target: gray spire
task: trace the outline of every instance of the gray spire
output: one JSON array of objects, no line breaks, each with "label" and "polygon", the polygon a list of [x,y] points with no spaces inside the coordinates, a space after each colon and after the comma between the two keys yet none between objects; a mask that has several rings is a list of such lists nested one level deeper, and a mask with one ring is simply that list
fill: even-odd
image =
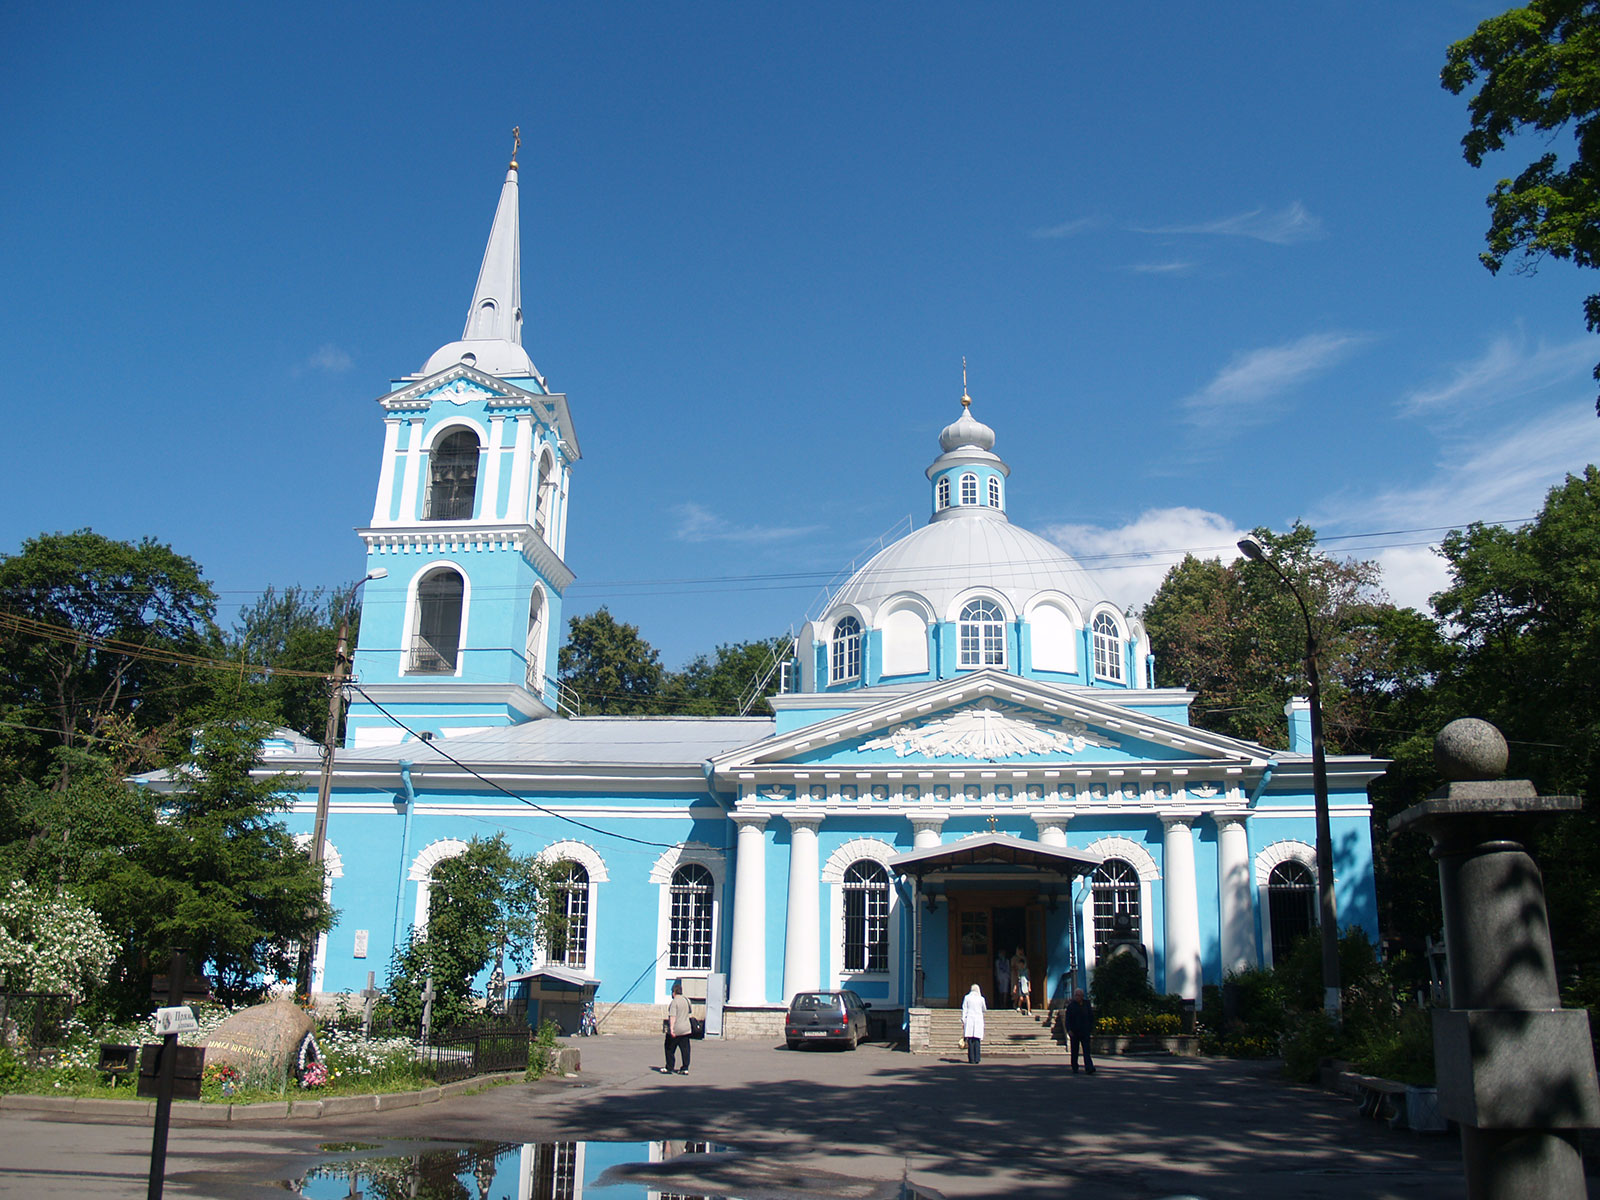
[{"label": "gray spire", "polygon": [[513,160],[505,180],[462,336],[463,340],[502,340],[521,345],[521,326],[519,204],[517,163]]}]

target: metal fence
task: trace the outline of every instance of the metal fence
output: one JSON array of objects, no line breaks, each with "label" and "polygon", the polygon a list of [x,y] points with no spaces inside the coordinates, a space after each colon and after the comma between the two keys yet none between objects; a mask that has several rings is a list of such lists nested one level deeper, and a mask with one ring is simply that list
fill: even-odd
[{"label": "metal fence", "polygon": [[534,1033],[526,1024],[503,1024],[456,1028],[436,1033],[428,1044],[419,1049],[419,1059],[437,1082],[444,1083],[493,1072],[522,1070],[527,1067]]},{"label": "metal fence", "polygon": [[74,1014],[76,1003],[73,997],[64,993],[24,992],[0,992],[0,1044],[17,1047],[34,1055],[46,1048],[61,1045],[66,1039],[68,1021]]}]

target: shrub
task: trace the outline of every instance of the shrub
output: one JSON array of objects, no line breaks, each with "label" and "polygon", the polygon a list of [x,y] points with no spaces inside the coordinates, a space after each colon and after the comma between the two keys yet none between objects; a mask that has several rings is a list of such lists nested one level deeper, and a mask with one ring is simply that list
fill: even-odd
[{"label": "shrub", "polygon": [[540,1078],[554,1068],[556,1061],[558,1028],[553,1021],[546,1020],[540,1026],[530,1046],[527,1078],[533,1081]]},{"label": "shrub", "polygon": [[1152,1012],[1121,1017],[1097,1018],[1095,1030],[1097,1034],[1117,1036],[1171,1036],[1181,1033],[1182,1020],[1178,1014]]},{"label": "shrub", "polygon": [[9,1049],[0,1046],[0,1094],[16,1091],[21,1087],[27,1073],[23,1062]]},{"label": "shrub", "polygon": [[1334,1025],[1320,1007],[1314,1010],[1297,1013],[1290,1019],[1282,1043],[1285,1072],[1290,1078],[1298,1082],[1308,1083],[1317,1082],[1321,1060],[1334,1056],[1338,1043],[1337,1035]]}]

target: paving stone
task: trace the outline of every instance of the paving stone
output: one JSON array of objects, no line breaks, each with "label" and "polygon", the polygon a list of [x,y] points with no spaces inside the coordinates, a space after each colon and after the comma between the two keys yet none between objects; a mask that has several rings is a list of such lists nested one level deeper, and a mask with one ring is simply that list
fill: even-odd
[{"label": "paving stone", "polygon": [[323,1116],[332,1116],[375,1111],[376,1105],[376,1097],[370,1094],[366,1095],[327,1097],[320,1102]]},{"label": "paving stone", "polygon": [[405,1093],[381,1094],[376,1096],[376,1108],[380,1111],[385,1111],[400,1108],[416,1106],[419,1101],[418,1093],[412,1092]]},{"label": "paving stone", "polygon": [[245,1105],[232,1105],[231,1119],[235,1121],[248,1120],[259,1120],[285,1118],[289,1115],[290,1102],[269,1102]]},{"label": "paving stone", "polygon": [[291,1118],[320,1118],[323,1114],[323,1101],[298,1100],[291,1102],[290,1113]]},{"label": "paving stone", "polygon": [[149,1119],[153,1117],[155,1104],[152,1100],[119,1100],[96,1098],[78,1098],[73,1105],[73,1112],[78,1115],[110,1116],[131,1119]]}]

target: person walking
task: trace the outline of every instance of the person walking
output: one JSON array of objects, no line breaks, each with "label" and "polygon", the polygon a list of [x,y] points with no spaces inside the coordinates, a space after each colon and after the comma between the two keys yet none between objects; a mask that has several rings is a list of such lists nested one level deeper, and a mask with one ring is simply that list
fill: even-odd
[{"label": "person walking", "polygon": [[[691,1007],[689,999],[684,996],[681,983],[674,982],[664,1025],[665,1039],[664,1043],[665,1065],[662,1073],[687,1075],[690,1063],[691,1021]],[[681,1067],[674,1071],[675,1052],[681,1056]]]},{"label": "person walking", "polygon": [[1031,1016],[1031,982],[1025,961],[1016,973],[1015,980],[1015,987],[1017,999],[1016,1007],[1021,1012]]},{"label": "person walking", "polygon": [[1027,1006],[1023,992],[1029,986],[1027,960],[1020,945],[1014,952],[1010,961],[1011,1003],[1013,1008],[1026,1010]]},{"label": "person walking", "polygon": [[1010,998],[1011,988],[1011,973],[1010,958],[1002,948],[996,957],[994,967],[996,1008],[1005,1008]]},{"label": "person walking", "polygon": [[961,1006],[963,1030],[966,1041],[969,1064],[978,1064],[981,1058],[981,1044],[984,1034],[985,1011],[987,1007],[980,986],[974,982]]},{"label": "person walking", "polygon": [[1076,988],[1065,1010],[1064,1022],[1070,1042],[1072,1069],[1073,1073],[1078,1073],[1080,1047],[1082,1052],[1086,1074],[1096,1074],[1090,1046],[1094,1023],[1094,1012],[1082,988]]}]

